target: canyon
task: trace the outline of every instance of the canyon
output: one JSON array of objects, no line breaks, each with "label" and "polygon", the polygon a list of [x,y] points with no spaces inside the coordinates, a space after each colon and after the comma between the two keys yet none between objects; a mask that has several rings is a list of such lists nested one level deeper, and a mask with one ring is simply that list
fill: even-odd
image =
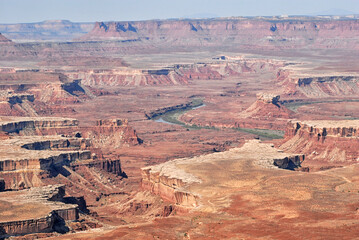
[{"label": "canyon", "polygon": [[359,23],[357,17],[326,17],[284,16],[280,17],[241,17],[206,19],[177,19],[117,22],[77,23],[62,20],[19,24],[0,24],[0,166],[0,238],[21,239],[284,239],[354,239],[358,234],[358,208],[359,112],[358,69]]}]

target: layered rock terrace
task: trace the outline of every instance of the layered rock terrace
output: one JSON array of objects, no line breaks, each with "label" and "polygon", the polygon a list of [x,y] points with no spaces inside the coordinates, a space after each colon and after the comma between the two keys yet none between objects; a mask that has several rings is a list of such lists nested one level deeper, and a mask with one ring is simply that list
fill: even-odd
[{"label": "layered rock terrace", "polygon": [[0,203],[1,207],[0,212],[0,237],[5,237],[28,234],[29,233],[50,232],[60,226],[56,226],[61,220],[66,222],[71,221],[76,221],[79,216],[78,206],[74,204],[66,204],[62,202],[65,193],[65,189],[63,185],[53,185],[51,186],[32,188],[27,190],[4,192],[0,193]]},{"label": "layered rock terrace", "polygon": [[285,151],[299,152],[305,154],[307,158],[305,165],[311,167],[316,170],[353,164],[358,162],[359,158],[359,120],[315,121],[297,121],[293,120],[288,123],[284,143],[279,147]]},{"label": "layered rock terrace", "polygon": [[187,158],[174,160],[158,165],[142,168],[142,187],[147,190],[159,195],[165,199],[178,205],[185,208],[191,208],[196,207],[205,208],[209,206],[202,197],[208,194],[208,188],[214,188],[223,183],[224,179],[226,179],[225,172],[221,172],[223,169],[216,169],[216,166],[241,166],[239,169],[243,167],[256,169],[260,168],[269,169],[276,169],[275,165],[281,168],[286,168],[290,165],[300,166],[301,162],[304,161],[304,155],[288,154],[276,149],[270,144],[265,144],[255,140],[245,143],[244,147],[231,149],[229,151],[191,158]]},{"label": "layered rock terrace", "polygon": [[354,29],[359,29],[359,23],[357,19],[334,20],[330,19],[310,18],[299,18],[280,19],[232,18],[222,19],[174,20],[159,20],[128,22],[97,22],[93,30],[89,33],[81,38],[81,40],[115,40],[128,41],[147,42],[175,46],[217,46],[220,44],[227,44],[241,43],[250,46],[255,45],[260,46],[260,44],[275,47],[280,44],[283,47],[293,48],[293,46],[302,47],[309,44],[316,47],[325,46],[337,48],[343,47],[332,42],[331,39],[335,39],[339,34],[343,40],[345,39],[345,45],[351,45],[355,42],[354,38],[358,36]]}]

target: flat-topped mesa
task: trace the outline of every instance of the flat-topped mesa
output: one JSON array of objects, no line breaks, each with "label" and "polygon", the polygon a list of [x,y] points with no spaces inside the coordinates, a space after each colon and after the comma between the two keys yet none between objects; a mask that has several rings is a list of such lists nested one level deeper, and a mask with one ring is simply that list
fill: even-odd
[{"label": "flat-topped mesa", "polygon": [[308,137],[312,137],[317,138],[318,142],[321,139],[324,143],[327,137],[336,137],[351,138],[355,139],[359,138],[359,120],[342,120],[334,121],[328,120],[306,121],[297,121],[293,120],[288,122],[287,130],[285,137],[292,137],[298,134],[302,136]]},{"label": "flat-topped mesa", "polygon": [[51,232],[55,230],[65,229],[61,224],[78,220],[79,214],[78,209],[78,205],[72,204],[65,204],[64,202],[65,189],[63,185],[51,185],[46,187],[32,188],[27,190],[4,192],[0,193],[0,227],[2,231],[0,237],[8,237],[17,235],[21,235],[33,233],[47,232]]},{"label": "flat-topped mesa", "polygon": [[[220,166],[229,166],[243,163],[246,168],[260,169],[260,171],[271,169],[275,169],[279,168],[291,170],[295,170],[301,167],[301,164],[304,160],[304,154],[295,154],[285,153],[279,149],[275,149],[272,144],[265,144],[255,140],[246,142],[241,148],[236,148],[225,152],[209,154],[191,158],[178,159],[170,161],[157,165],[142,168],[142,188],[160,196],[166,200],[176,204],[182,210],[205,205],[207,201],[201,200],[202,196],[208,194],[211,185],[205,185],[209,183],[215,185],[217,180],[214,180],[212,175],[218,176],[220,182],[227,174],[219,171],[224,171]],[[203,175],[203,171],[207,171],[207,175]],[[208,175],[210,179],[206,179]]]},{"label": "flat-topped mesa", "polygon": [[69,138],[58,136],[11,136],[10,138],[1,140],[0,151],[0,177],[4,179],[5,183],[5,189],[20,189],[43,185],[43,183],[41,175],[44,175],[57,172],[65,166],[69,166],[71,163],[75,162],[93,160],[93,154],[87,150],[82,150],[88,147],[88,140],[80,138]]},{"label": "flat-topped mesa", "polygon": [[78,120],[69,118],[49,117],[6,117],[2,116],[4,117],[0,117],[0,131],[11,133],[21,133],[22,131],[42,132],[48,133],[51,132],[55,132],[56,134],[56,129],[74,128],[78,126]]},{"label": "flat-topped mesa", "polygon": [[90,167],[91,168],[93,167],[106,171],[106,172],[116,174],[116,175],[125,177],[127,176],[123,171],[121,167],[121,161],[119,158],[115,159],[111,159],[107,157],[104,159],[93,159],[82,161],[77,161],[70,164],[70,165],[74,171],[75,171],[82,166]]},{"label": "flat-topped mesa", "polygon": [[348,96],[357,96],[359,93],[359,76],[349,76],[351,75],[344,76],[340,76],[334,75],[332,76],[324,76],[302,77],[296,78],[295,80],[297,88],[301,93],[308,97],[315,98],[320,98],[334,96],[341,96],[339,97]]},{"label": "flat-topped mesa", "polygon": [[321,74],[307,74],[300,72],[296,69],[293,69],[289,68],[280,69],[277,74],[277,78],[278,84],[285,87],[285,92],[290,96],[304,97],[313,98],[326,98],[335,96],[338,97],[356,97],[359,93],[359,76],[352,73],[342,73],[342,75],[333,72],[333,75]]},{"label": "flat-topped mesa", "polygon": [[258,93],[257,96],[257,100],[260,101],[265,102],[263,103],[274,104],[278,104],[280,97],[279,95],[268,93]]},{"label": "flat-topped mesa", "polygon": [[8,117],[2,116],[0,119],[0,133],[3,133],[0,146],[0,177],[5,180],[6,189],[19,189],[42,185],[40,174],[52,172],[53,173],[64,166],[69,166],[71,162],[93,159],[92,153],[88,150],[89,140],[77,137],[65,137],[56,134],[60,133],[62,134],[75,131],[79,125],[77,119],[58,118],[52,117],[48,118],[44,117]]},{"label": "flat-topped mesa", "polygon": [[[262,45],[278,44],[289,47],[288,45],[302,46],[311,41],[312,46],[322,46],[319,40],[326,39],[326,44],[329,44],[328,39],[339,37],[338,35],[345,39],[349,39],[358,36],[359,22],[355,19],[338,20],[313,18],[298,17],[298,18],[277,19],[269,18],[231,18],[209,19],[157,20],[129,22],[100,22],[96,23],[92,31],[82,37],[81,40],[117,40],[139,42],[144,41],[152,43],[161,43],[165,45],[179,46],[183,45],[192,46],[211,46],[221,44],[226,44],[241,43],[251,45]],[[341,47],[331,43],[330,45],[334,47]]]},{"label": "flat-topped mesa", "polygon": [[82,84],[90,86],[99,86],[103,85],[120,86],[126,85],[130,86],[155,85],[185,85],[196,79],[210,80],[213,79],[222,79],[229,76],[237,76],[240,74],[248,72],[257,72],[267,70],[273,70],[284,65],[284,61],[277,61],[265,59],[259,59],[231,58],[224,61],[212,60],[204,63],[184,64],[176,64],[168,66],[164,68],[142,70],[138,69],[124,68],[95,70],[79,71],[65,72],[63,73],[72,79],[82,79]]},{"label": "flat-topped mesa", "polygon": [[[201,182],[201,180],[179,169],[175,169],[175,166],[165,167],[165,169],[163,170],[158,169],[157,166],[142,168],[142,188],[160,196],[167,201],[174,203],[183,207],[188,208],[197,207],[199,204],[199,196],[186,190],[187,186],[192,183],[197,183]],[[166,169],[173,168],[173,174]],[[181,174],[174,174],[180,170]]]},{"label": "flat-topped mesa", "polygon": [[333,167],[343,166],[357,163],[359,159],[359,120],[319,121],[293,121],[288,122],[284,141],[280,148],[285,151],[298,152],[305,154],[306,156],[305,166],[312,168],[312,170],[318,170]]}]

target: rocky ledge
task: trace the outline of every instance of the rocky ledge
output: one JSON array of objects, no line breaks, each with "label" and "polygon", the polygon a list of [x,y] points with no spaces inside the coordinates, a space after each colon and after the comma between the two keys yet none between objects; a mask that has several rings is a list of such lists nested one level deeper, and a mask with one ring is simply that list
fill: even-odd
[{"label": "rocky ledge", "polygon": [[358,162],[359,158],[359,120],[320,121],[294,121],[288,122],[284,141],[280,148],[286,151],[298,152],[306,155],[306,164],[314,169],[323,169],[353,164]]},{"label": "rocky ledge", "polygon": [[69,118],[46,117],[30,117],[32,118],[24,117],[0,117],[0,130],[5,132],[12,133],[14,132],[17,133],[24,130],[29,129],[45,130],[59,128],[65,128],[78,126],[78,120]]},{"label": "rocky ledge", "polygon": [[[195,207],[206,207],[207,204],[202,197],[208,195],[208,191],[205,186],[216,186],[226,181],[227,176],[226,170],[219,166],[230,166],[241,165],[237,170],[250,168],[255,169],[273,169],[278,170],[278,168],[293,169],[298,168],[304,160],[304,155],[298,154],[290,154],[282,152],[281,150],[275,149],[273,145],[262,143],[256,140],[246,142],[243,147],[232,149],[228,151],[219,153],[215,153],[192,158],[186,158],[174,160],[158,165],[142,168],[142,185],[143,189],[150,191],[175,204],[182,209],[189,209]],[[214,178],[218,175],[219,179]]]},{"label": "rocky ledge", "polygon": [[47,232],[57,231],[62,232],[66,232],[67,229],[66,222],[71,221],[76,221],[78,218],[78,206],[74,204],[66,204],[62,202],[65,191],[64,185],[53,185],[49,186],[29,189],[28,190],[4,192],[0,193],[0,237],[5,237],[28,234],[30,233]]}]

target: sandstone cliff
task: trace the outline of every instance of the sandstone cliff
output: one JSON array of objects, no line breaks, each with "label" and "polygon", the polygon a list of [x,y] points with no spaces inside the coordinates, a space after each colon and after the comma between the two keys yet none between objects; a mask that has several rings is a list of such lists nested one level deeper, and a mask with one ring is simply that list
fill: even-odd
[{"label": "sandstone cliff", "polygon": [[265,70],[273,70],[285,64],[283,62],[264,59],[256,59],[234,58],[221,61],[209,61],[205,63],[183,64],[178,64],[158,69],[143,70],[128,68],[117,68],[113,70],[103,69],[97,69],[84,71],[66,72],[63,73],[71,79],[82,79],[82,84],[90,86],[121,86],[126,85],[130,86],[163,85],[183,85],[198,79],[205,80],[220,80],[230,76],[238,76],[243,73],[252,72],[257,72]]},{"label": "sandstone cliff", "polygon": [[339,36],[345,40],[343,45],[355,45],[352,39],[358,36],[359,21],[355,19],[351,20],[341,20],[306,18],[280,19],[237,18],[212,19],[210,20],[203,19],[193,20],[159,20],[128,22],[97,22],[93,30],[89,33],[81,38],[83,40],[112,40],[135,41],[174,46],[212,46],[222,44],[226,45],[240,43],[249,46],[275,47],[279,46],[288,48],[299,47],[320,47],[341,48],[345,46],[334,43],[332,40]]},{"label": "sandstone cliff", "polygon": [[136,145],[142,143],[142,140],[137,137],[136,131],[132,127],[128,125],[128,119],[107,119],[105,120],[97,120],[96,126],[89,128],[81,128],[84,137],[89,139],[91,142],[91,146],[95,148],[119,148],[125,146]]},{"label": "sandstone cliff", "polygon": [[4,71],[0,72],[0,115],[11,116],[26,116],[35,117],[39,115],[50,115],[58,113],[71,112],[75,111],[71,108],[64,106],[66,104],[77,103],[90,98],[93,97],[91,91],[84,87],[79,79],[70,80],[64,75],[60,73],[48,73],[40,72],[37,70],[22,70],[6,71],[9,69],[4,69]]},{"label": "sandstone cliff", "polygon": [[[271,144],[266,144],[253,140],[245,143],[243,147],[229,150],[229,151],[200,156],[192,158],[177,159],[161,164],[142,168],[142,188],[160,196],[165,200],[176,204],[176,206],[183,210],[193,208],[207,209],[215,206],[204,197],[210,195],[216,195],[216,193],[211,193],[209,189],[217,185],[223,183],[223,179],[228,177],[227,181],[233,181],[234,176],[229,176],[225,173],[220,173],[219,166],[240,166],[244,165],[248,168],[257,169],[276,169],[276,166],[280,168],[292,170],[299,167],[304,160],[304,155],[300,154],[289,154],[276,149]],[[212,174],[219,178],[217,179],[212,178]],[[206,171],[206,175],[201,174]],[[224,196],[216,196],[219,198]],[[224,185],[229,186],[229,184]]]},{"label": "sandstone cliff", "polygon": [[325,74],[313,73],[307,73],[306,70],[296,69],[292,69],[289,67],[285,67],[279,69],[277,73],[277,80],[278,84],[284,91],[288,96],[299,97],[312,98],[349,97],[357,97],[359,93],[359,76],[355,74],[351,73],[345,73],[341,75],[337,73],[329,73]]},{"label": "sandstone cliff", "polygon": [[73,204],[66,204],[62,202],[65,193],[64,186],[58,185],[37,188],[33,188],[29,190],[25,190],[14,192],[6,192],[0,193],[1,204],[0,217],[0,237],[7,237],[32,233],[49,232],[56,230],[65,231],[68,229],[64,223],[71,221],[76,221],[78,218],[78,206]]},{"label": "sandstone cliff", "polygon": [[340,121],[290,121],[287,126],[284,143],[279,147],[285,151],[296,152],[301,153],[306,155],[306,160],[303,166],[309,167],[313,170],[323,169],[354,164],[359,160],[359,155],[358,151],[359,145],[359,122],[356,120],[342,120]]},{"label": "sandstone cliff", "polygon": [[[46,177],[59,174],[68,174],[64,167],[72,167],[75,171],[80,166],[87,169],[92,168],[96,168],[113,174],[127,176],[122,172],[120,160],[118,156],[112,156],[106,149],[111,146],[116,148],[128,145],[139,144],[140,142],[134,130],[127,125],[127,120],[110,120],[98,121],[98,126],[91,128],[78,128],[78,121],[74,119],[52,118],[21,118],[1,117],[0,128],[5,133],[0,146],[0,176],[4,179],[5,183],[6,189],[19,189],[45,185]],[[58,135],[59,134],[67,134],[67,137]],[[85,135],[91,139],[81,137]],[[69,136],[72,132],[75,136]]]}]

